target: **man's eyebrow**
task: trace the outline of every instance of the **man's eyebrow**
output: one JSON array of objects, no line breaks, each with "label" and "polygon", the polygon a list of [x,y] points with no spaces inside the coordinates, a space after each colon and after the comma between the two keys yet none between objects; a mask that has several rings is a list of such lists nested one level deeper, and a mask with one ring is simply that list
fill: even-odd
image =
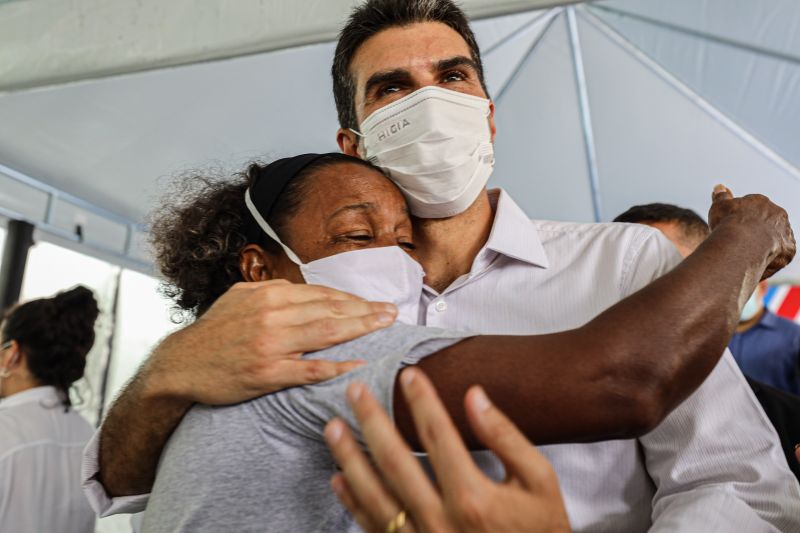
[{"label": "man's eyebrow", "polygon": [[411,78],[410,72],[404,69],[394,69],[375,73],[370,76],[365,85],[365,95],[367,95],[377,86],[387,82],[397,82],[406,81]]},{"label": "man's eyebrow", "polygon": [[328,217],[329,220],[345,212],[350,211],[358,211],[373,210],[375,207],[374,203],[369,202],[365,203],[347,205],[338,209],[334,212]]},{"label": "man's eyebrow", "polygon": [[478,72],[478,64],[472,59],[465,56],[456,56],[438,61],[435,65],[437,71],[440,72],[452,69],[457,67],[461,67],[465,66],[469,67],[476,72]]}]

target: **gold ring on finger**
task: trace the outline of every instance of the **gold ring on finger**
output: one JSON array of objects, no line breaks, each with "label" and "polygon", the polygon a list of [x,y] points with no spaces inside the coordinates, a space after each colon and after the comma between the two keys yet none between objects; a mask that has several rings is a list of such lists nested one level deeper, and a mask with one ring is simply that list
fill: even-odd
[{"label": "gold ring on finger", "polygon": [[402,529],[406,523],[406,514],[405,510],[401,510],[388,524],[386,527],[386,533],[396,533]]}]

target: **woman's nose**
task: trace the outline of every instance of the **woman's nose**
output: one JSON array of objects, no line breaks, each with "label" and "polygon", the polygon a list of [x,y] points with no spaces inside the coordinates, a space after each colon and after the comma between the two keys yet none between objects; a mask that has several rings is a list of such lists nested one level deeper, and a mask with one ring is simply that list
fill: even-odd
[{"label": "woman's nose", "polygon": [[378,235],[376,239],[375,238],[376,247],[380,247],[395,246],[398,244],[397,239],[397,234],[386,232],[381,233],[383,234]]}]

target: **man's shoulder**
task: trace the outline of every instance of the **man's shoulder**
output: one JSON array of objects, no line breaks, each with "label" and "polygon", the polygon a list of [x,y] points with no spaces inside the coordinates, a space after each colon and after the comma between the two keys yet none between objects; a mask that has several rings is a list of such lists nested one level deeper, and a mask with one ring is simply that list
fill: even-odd
[{"label": "man's shoulder", "polygon": [[566,247],[576,250],[586,247],[599,248],[608,253],[612,251],[618,253],[636,251],[646,242],[651,240],[656,241],[660,240],[660,232],[652,227],[640,224],[618,223],[614,222],[604,223],[565,222],[557,221],[532,219],[531,223],[545,248],[555,248]]},{"label": "man's shoulder", "polygon": [[338,361],[347,361],[359,357],[371,362],[393,355],[404,355],[413,352],[421,346],[434,342],[454,343],[468,335],[462,332],[456,332],[434,327],[407,324],[402,322],[397,322],[391,326],[341,344],[316,352],[306,354],[303,358],[312,359],[322,359]]},{"label": "man's shoulder", "polygon": [[612,239],[631,238],[656,234],[659,231],[647,225],[615,222],[596,223],[592,222],[569,222],[535,219],[531,219],[531,224],[540,234],[558,237],[563,236],[581,238],[594,238],[598,237]]},{"label": "man's shoulder", "polygon": [[800,324],[784,317],[778,316],[770,311],[766,311],[770,314],[771,324],[774,328],[779,330],[787,335],[800,340]]},{"label": "man's shoulder", "polygon": [[656,229],[640,224],[618,223],[590,223],[531,220],[552,266],[597,279],[616,279],[620,295],[625,296],[649,283],[675,267],[682,259],[673,244]]}]

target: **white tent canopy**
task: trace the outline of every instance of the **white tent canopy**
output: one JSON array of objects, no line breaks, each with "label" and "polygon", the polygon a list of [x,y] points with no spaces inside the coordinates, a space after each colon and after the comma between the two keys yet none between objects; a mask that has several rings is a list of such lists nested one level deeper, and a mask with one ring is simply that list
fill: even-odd
[{"label": "white tent canopy", "polygon": [[[795,227],[800,227],[800,40],[800,4],[792,0],[671,0],[610,0],[581,5],[522,10],[543,2],[465,2],[473,15],[488,15],[490,5],[514,14],[479,19],[473,23],[484,53],[487,82],[497,105],[497,166],[491,184],[507,188],[532,217],[565,220],[609,220],[631,205],[657,201],[675,203],[705,213],[713,184],[723,181],[737,193],[763,192],[787,207]],[[218,34],[205,35],[213,16],[199,7],[196,22],[184,11],[180,22],[196,28],[195,48],[181,56],[171,56],[166,43],[159,60],[136,51],[109,50],[101,69],[66,59],[60,71],[39,63],[26,81],[20,69],[6,89],[132,70],[141,72],[72,83],[5,92],[0,99],[0,174],[23,174],[106,209],[115,216],[99,216],[68,200],[48,206],[48,194],[0,176],[0,214],[20,214],[42,222],[49,211],[49,226],[68,233],[78,220],[90,245],[146,262],[146,256],[133,250],[141,235],[132,224],[141,222],[166,177],[184,169],[211,166],[235,170],[248,160],[308,151],[335,150],[336,119],[329,76],[335,26],[320,27],[316,22],[342,19],[353,2],[282,2],[286,5],[316,6],[321,18],[281,18],[281,41],[250,39],[269,53],[228,47],[220,56]],[[122,8],[83,12],[85,17],[132,18],[133,1]],[[36,14],[35,2],[0,3],[0,13],[13,8],[21,19]],[[279,2],[244,2],[239,14],[217,13],[221,21],[241,14],[253,19],[255,6]],[[800,278],[798,260],[783,276]],[[241,31],[249,39],[259,33],[251,24]],[[231,56],[232,52],[249,54],[213,62],[206,59]],[[118,20],[111,26],[125,29],[125,20]],[[181,66],[151,70],[162,63]],[[204,41],[213,51],[201,56]],[[295,42],[318,42],[289,48]]]}]

